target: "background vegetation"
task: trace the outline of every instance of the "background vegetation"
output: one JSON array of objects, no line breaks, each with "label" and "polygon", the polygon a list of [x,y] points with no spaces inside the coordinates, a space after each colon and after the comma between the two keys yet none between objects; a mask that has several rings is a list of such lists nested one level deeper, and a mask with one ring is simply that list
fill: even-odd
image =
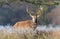
[{"label": "background vegetation", "polygon": [[[51,21],[48,17],[47,13],[49,12],[54,8],[56,7],[54,6],[60,4],[56,2],[58,1],[52,0],[0,0],[0,25],[5,25],[9,24],[14,25],[17,21],[21,21],[29,19],[31,19],[31,17],[27,14],[26,9],[26,7],[36,7],[34,8],[30,8],[35,10],[34,11],[36,13],[35,11],[38,11],[39,7],[40,6],[44,7],[44,9],[39,19],[37,20],[39,20],[38,23],[39,24],[49,24]],[[37,9],[35,9],[35,8],[36,8]]]}]

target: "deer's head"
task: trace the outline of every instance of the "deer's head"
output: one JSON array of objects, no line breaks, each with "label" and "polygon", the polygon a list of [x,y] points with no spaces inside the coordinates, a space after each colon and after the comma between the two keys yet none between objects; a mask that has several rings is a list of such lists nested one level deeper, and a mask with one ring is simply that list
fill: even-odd
[{"label": "deer's head", "polygon": [[36,23],[37,23],[37,18],[41,16],[43,9],[43,7],[40,7],[35,14],[36,15],[32,15],[32,13],[35,13],[33,11],[29,11],[27,7],[26,10],[28,14],[29,14],[32,19],[33,22]]}]

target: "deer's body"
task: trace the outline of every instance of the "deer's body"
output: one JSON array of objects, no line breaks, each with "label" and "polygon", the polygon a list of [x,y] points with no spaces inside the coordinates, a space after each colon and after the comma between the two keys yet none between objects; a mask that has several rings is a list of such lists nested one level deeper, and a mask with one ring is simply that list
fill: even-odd
[{"label": "deer's body", "polygon": [[17,22],[14,26],[15,29],[27,29],[25,28],[29,29],[27,28],[33,29],[31,28],[35,27],[36,23],[35,23],[31,20],[27,20],[25,21]]}]

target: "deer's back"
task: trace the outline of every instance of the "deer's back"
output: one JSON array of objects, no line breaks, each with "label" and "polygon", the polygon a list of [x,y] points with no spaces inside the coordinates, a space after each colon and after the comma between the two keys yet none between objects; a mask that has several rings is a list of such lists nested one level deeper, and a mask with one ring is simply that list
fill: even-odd
[{"label": "deer's back", "polygon": [[37,23],[33,23],[32,20],[29,20],[25,21],[17,22],[14,26],[14,28],[19,29],[23,28],[22,29],[30,28],[34,28],[36,24]]}]

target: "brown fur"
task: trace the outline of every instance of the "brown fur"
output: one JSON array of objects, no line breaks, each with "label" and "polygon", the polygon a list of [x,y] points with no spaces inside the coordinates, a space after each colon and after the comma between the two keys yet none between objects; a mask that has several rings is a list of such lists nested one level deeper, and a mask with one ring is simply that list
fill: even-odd
[{"label": "brown fur", "polygon": [[14,26],[15,29],[23,29],[30,28],[34,28],[36,24],[37,23],[33,23],[32,20],[25,20],[27,21],[16,22],[16,24]]}]

